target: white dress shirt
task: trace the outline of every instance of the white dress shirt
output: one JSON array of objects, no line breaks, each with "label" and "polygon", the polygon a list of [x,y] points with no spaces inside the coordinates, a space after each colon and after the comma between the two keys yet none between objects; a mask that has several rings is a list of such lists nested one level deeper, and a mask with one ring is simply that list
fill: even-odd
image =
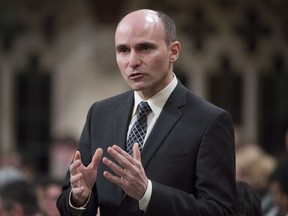
[{"label": "white dress shirt", "polygon": [[[163,89],[155,95],[150,98],[146,101],[149,105],[152,111],[152,112],[148,113],[147,118],[147,130],[145,138],[143,144],[143,148],[145,148],[145,143],[158,118],[161,113],[164,106],[169,97],[177,85],[178,81],[175,75],[172,81]],[[148,178],[148,186],[146,191],[144,195],[139,202],[139,206],[142,211],[146,211],[147,208],[149,204],[152,193],[152,184],[150,180]],[[134,108],[132,114],[132,118],[130,123],[129,128],[127,135],[127,139],[132,126],[137,119],[137,113],[138,115],[137,108],[139,103],[143,100],[136,90],[134,93],[134,101],[135,99]]]}]

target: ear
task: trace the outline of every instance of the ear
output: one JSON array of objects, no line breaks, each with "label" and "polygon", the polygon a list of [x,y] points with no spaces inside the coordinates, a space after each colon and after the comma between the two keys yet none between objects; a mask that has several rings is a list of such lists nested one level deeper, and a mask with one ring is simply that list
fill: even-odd
[{"label": "ear", "polygon": [[171,62],[174,63],[178,58],[180,53],[181,47],[181,45],[179,41],[175,41],[171,43],[170,46],[170,57],[169,57]]}]

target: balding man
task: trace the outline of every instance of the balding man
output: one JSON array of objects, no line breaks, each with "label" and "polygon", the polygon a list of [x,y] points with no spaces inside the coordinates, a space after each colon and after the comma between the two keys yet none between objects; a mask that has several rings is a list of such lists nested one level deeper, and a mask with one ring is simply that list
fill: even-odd
[{"label": "balding man", "polygon": [[145,9],[132,12],[125,16],[118,25],[115,34],[116,61],[124,79],[131,88],[131,91],[94,103],[89,110],[86,123],[81,136],[79,146],[64,183],[63,192],[58,201],[58,208],[62,215],[95,215],[99,207],[101,216],[134,216],[138,215],[155,216],[163,215],[168,216],[228,216],[234,213],[236,192],[233,124],[230,115],[225,111],[207,102],[193,94],[178,81],[173,71],[173,64],[178,58],[181,46],[177,39],[175,25],[172,19],[163,13]]}]

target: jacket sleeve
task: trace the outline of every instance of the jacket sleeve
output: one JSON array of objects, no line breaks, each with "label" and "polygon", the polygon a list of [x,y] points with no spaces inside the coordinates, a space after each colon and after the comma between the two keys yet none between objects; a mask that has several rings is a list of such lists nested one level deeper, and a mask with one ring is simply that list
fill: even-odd
[{"label": "jacket sleeve", "polygon": [[[86,210],[77,210],[72,208],[69,203],[70,191],[71,191],[70,180],[70,174],[69,170],[68,170],[62,186],[62,192],[60,196],[57,201],[57,206],[59,213],[60,211],[61,216],[69,216],[69,215],[73,216],[84,215],[82,216],[89,215],[96,215],[98,206],[97,205],[98,201],[97,200],[96,189],[94,184],[90,198],[90,199],[86,206]],[[91,156],[91,151],[90,144],[91,146],[90,131],[90,125],[93,106],[92,106],[89,111],[87,117],[80,139],[79,143],[78,148],[81,154],[81,159],[84,165],[87,166],[90,162],[92,157]]]}]

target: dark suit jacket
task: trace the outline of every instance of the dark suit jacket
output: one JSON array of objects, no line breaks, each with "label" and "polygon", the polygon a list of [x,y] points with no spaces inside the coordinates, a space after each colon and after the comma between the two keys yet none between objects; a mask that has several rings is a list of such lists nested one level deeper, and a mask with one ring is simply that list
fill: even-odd
[{"label": "dark suit jacket", "polygon": [[[235,176],[235,162],[234,145],[233,124],[230,116],[226,111],[211,104],[198,97],[186,89],[182,84],[178,83],[165,105],[141,153],[142,161],[147,177],[152,181],[153,189],[151,199],[144,216],[158,216],[162,215],[169,216],[226,216],[234,213],[236,195]],[[104,155],[109,157],[106,150],[111,144],[116,144],[125,149],[126,137],[134,101],[133,90],[93,104],[89,111],[81,137],[79,147],[84,165],[89,164],[96,149],[100,147],[104,149]],[[108,169],[102,162],[99,167],[96,183],[89,202],[83,215],[95,216],[98,205],[102,216],[128,216],[141,215],[139,208],[138,201],[124,194],[123,189],[107,181],[103,175],[103,171]],[[62,215],[70,215],[68,200],[70,188],[68,173],[63,185],[63,192],[58,201],[57,206]]]}]

